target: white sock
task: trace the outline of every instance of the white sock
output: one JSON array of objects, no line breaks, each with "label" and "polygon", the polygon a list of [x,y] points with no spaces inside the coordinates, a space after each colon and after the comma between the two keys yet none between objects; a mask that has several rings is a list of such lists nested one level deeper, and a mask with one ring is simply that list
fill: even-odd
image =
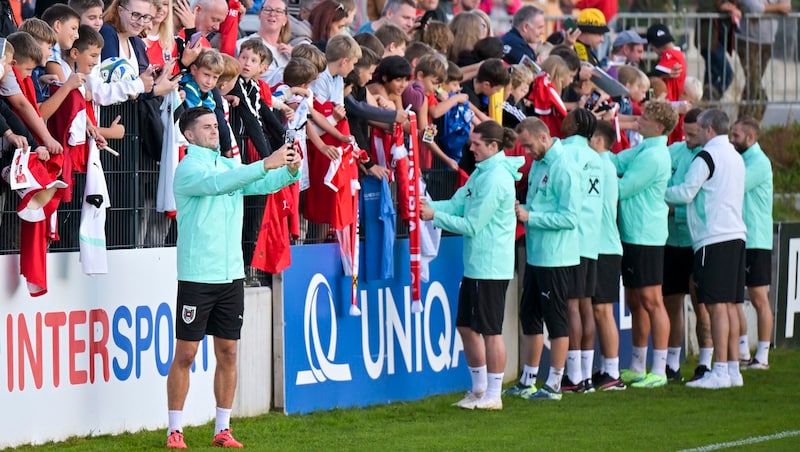
[{"label": "white sock", "polygon": [[594,354],[594,350],[581,350],[581,364],[583,376],[584,380],[592,377],[593,370]]},{"label": "white sock", "polygon": [[230,423],[231,409],[216,407],[215,431],[217,434],[222,431],[230,428]]},{"label": "white sock", "polygon": [[619,369],[619,357],[613,358],[604,358],[604,371],[610,376],[615,379],[619,378],[620,374]]},{"label": "white sock", "polygon": [[708,348],[700,348],[699,355],[699,360],[698,364],[707,368],[711,370],[711,361],[713,353],[713,346]]},{"label": "white sock", "polygon": [[632,349],[630,369],[632,372],[639,373],[644,373],[646,370],[646,363],[647,347],[638,347],[634,346]]},{"label": "white sock", "polygon": [[650,372],[656,375],[661,376],[666,376],[666,370],[667,358],[668,350],[663,349],[661,350],[653,349],[653,361]]},{"label": "white sock", "polygon": [[576,384],[582,382],[581,355],[581,350],[569,350],[567,355],[566,370],[567,376],[571,382]]},{"label": "white sock", "polygon": [[168,410],[168,426],[169,424],[167,435],[174,431],[182,431],[182,410]]},{"label": "white sock", "polygon": [[504,373],[487,373],[487,388],[485,393],[485,397],[491,399],[499,399],[502,389],[502,385],[503,381]]},{"label": "white sock", "polygon": [[739,362],[738,360],[736,361],[728,361],[727,366],[728,374],[732,377],[741,375],[740,370]]},{"label": "white sock", "polygon": [[680,367],[680,359],[681,347],[669,347],[667,357],[667,365],[671,370],[678,371]]},{"label": "white sock", "polygon": [[739,359],[748,360],[751,358],[749,346],[748,337],[746,334],[739,336]]},{"label": "white sock", "polygon": [[770,341],[759,341],[757,346],[755,359],[759,362],[763,364],[768,364],[768,358],[770,346]]},{"label": "white sock", "polygon": [[532,366],[524,365],[523,371],[519,381],[521,385],[529,386],[536,383],[536,380],[538,372],[538,366]]},{"label": "white sock", "polygon": [[729,376],[728,369],[728,363],[726,362],[716,362],[713,364],[713,368],[712,372],[719,377],[724,377]]},{"label": "white sock", "polygon": [[564,368],[558,368],[550,367],[549,373],[547,378],[546,385],[558,392],[561,390],[561,383],[563,376],[564,372]]},{"label": "white sock", "polygon": [[476,394],[485,392],[488,384],[487,379],[487,368],[485,365],[480,367],[469,367],[472,383],[472,392]]}]

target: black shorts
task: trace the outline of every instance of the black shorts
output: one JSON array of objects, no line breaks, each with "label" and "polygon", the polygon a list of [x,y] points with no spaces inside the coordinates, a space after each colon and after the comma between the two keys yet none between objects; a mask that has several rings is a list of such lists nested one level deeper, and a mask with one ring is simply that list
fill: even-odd
[{"label": "black shorts", "polygon": [[524,277],[522,298],[521,298],[519,315],[523,334],[527,335],[542,334],[544,322],[546,322],[550,338],[568,337],[566,313],[568,275],[573,271],[575,267],[537,267],[526,265]]},{"label": "black shorts", "polygon": [[772,250],[758,249],[746,249],[745,283],[747,287],[752,287],[767,286],[771,284],[772,280]]},{"label": "black shorts", "polygon": [[719,303],[743,303],[744,299],[745,275],[745,242],[741,240],[733,240],[705,246],[696,251],[694,255],[693,275],[699,302],[708,304]]},{"label": "black shorts", "polygon": [[622,275],[623,283],[626,288],[639,288],[651,286],[661,285],[663,280],[664,250],[664,246],[652,246],[628,244],[623,242]]},{"label": "black shorts", "polygon": [[201,341],[206,334],[226,339],[239,340],[243,321],[244,301],[243,279],[238,279],[230,283],[214,284],[178,281],[176,313],[176,339],[188,341]]},{"label": "black shorts", "polygon": [[485,335],[501,335],[504,315],[506,292],[509,284],[509,280],[482,280],[463,277],[459,293],[456,326],[461,327],[468,327],[477,333]]},{"label": "black shorts", "polygon": [[594,296],[595,288],[597,281],[597,260],[581,257],[579,266],[572,267],[569,276],[567,294],[569,299],[576,299]]},{"label": "black shorts", "polygon": [[676,247],[667,245],[664,249],[664,263],[662,293],[663,296],[685,294],[689,294],[689,280],[691,275],[694,257],[694,253],[691,247]]},{"label": "black shorts", "polygon": [[593,304],[615,303],[619,301],[620,295],[620,272],[622,256],[616,255],[601,255],[598,256],[597,265],[597,273],[595,294],[592,299]]}]

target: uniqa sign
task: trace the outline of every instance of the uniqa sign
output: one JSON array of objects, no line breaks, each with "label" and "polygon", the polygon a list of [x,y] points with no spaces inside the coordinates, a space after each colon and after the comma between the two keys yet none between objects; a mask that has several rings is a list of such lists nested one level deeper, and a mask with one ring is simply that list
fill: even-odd
[{"label": "uniqa sign", "polygon": [[456,303],[461,274],[461,238],[445,238],[442,243],[438,257],[430,264],[430,281],[422,285],[423,313],[412,314],[407,240],[398,242],[395,247],[395,279],[359,283],[360,318],[348,316],[350,278],[343,275],[335,246],[306,246],[293,249],[293,266],[283,275],[287,295],[284,300],[284,354],[285,410],[290,413],[418,399],[430,395],[462,390],[468,386],[469,380],[463,355],[463,346],[455,328]]}]

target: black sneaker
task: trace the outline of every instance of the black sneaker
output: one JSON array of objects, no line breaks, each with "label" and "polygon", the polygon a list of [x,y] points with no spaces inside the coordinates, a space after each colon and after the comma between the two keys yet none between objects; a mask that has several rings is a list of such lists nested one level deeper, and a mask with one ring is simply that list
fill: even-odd
[{"label": "black sneaker", "polygon": [[607,373],[604,372],[600,374],[598,378],[594,379],[594,387],[601,391],[624,390],[626,389],[626,386],[620,378],[613,378]]},{"label": "black sneaker", "polygon": [[595,392],[595,387],[593,384],[593,379],[589,378],[584,380],[579,384],[582,386],[584,394],[585,393],[590,393]]},{"label": "black sneaker", "polygon": [[685,380],[679,370],[674,370],[667,366],[666,369],[666,375],[668,382],[681,383]]},{"label": "black sneaker", "polygon": [[695,368],[694,374],[690,380],[691,381],[695,381],[701,379],[707,373],[711,371],[707,366],[703,365],[700,365]]},{"label": "black sneaker", "polygon": [[566,392],[579,393],[583,392],[583,386],[582,382],[577,383],[573,383],[565,373],[562,379],[561,389],[562,393]]}]

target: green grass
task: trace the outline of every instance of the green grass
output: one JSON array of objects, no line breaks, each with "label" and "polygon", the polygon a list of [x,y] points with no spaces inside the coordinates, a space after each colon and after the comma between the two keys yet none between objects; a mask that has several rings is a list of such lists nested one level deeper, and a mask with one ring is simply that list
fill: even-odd
[{"label": "green grass", "polygon": [[[289,416],[271,414],[233,421],[235,436],[251,450],[359,450],[600,450],[665,451],[696,447],[788,431],[800,430],[800,394],[796,380],[800,372],[800,351],[772,351],[770,371],[744,371],[745,387],[716,391],[687,388],[681,384],[659,389],[587,394],[568,394],[559,402],[537,402],[506,398],[504,411],[497,412],[466,411],[451,407],[451,403],[460,398],[460,394],[451,394],[408,403]],[[114,436],[79,438],[20,450],[155,450],[163,448],[166,432],[161,430]],[[212,424],[186,428],[186,438],[191,450],[210,450]],[[800,451],[800,435],[747,446],[738,449],[764,451]],[[684,375],[690,375],[694,364],[685,364]]]}]

